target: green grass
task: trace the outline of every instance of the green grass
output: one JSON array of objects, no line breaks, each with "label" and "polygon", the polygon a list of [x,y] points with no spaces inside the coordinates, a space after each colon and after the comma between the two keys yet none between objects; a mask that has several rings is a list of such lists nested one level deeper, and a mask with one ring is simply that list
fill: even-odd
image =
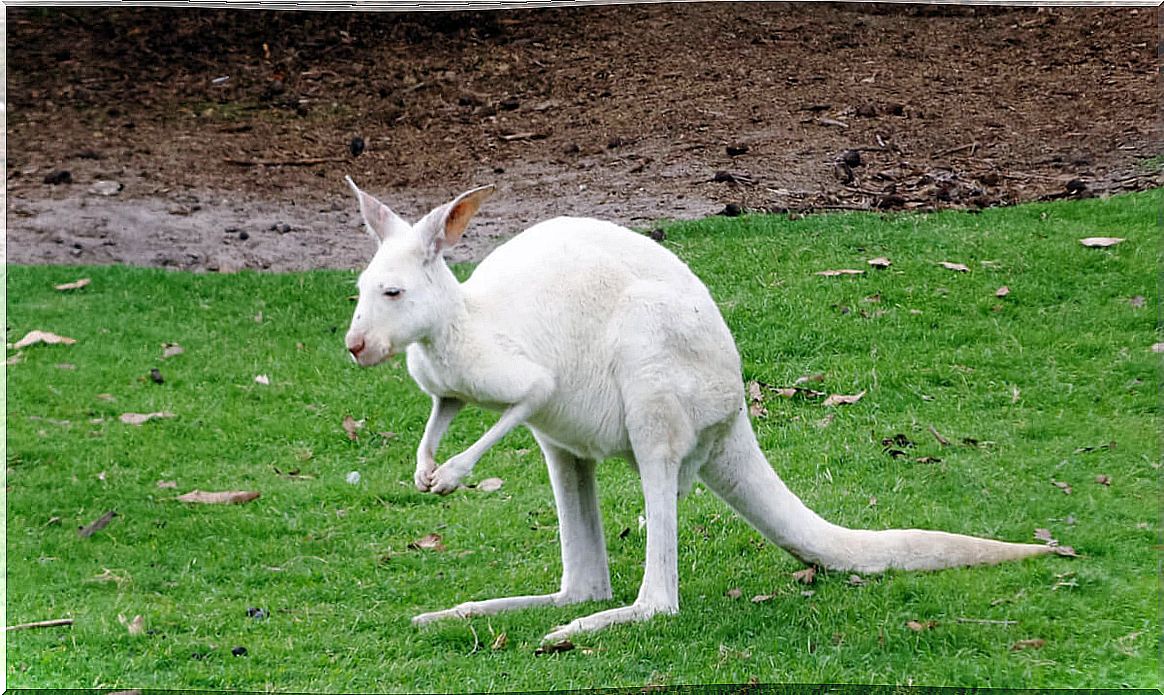
[{"label": "green grass", "polygon": [[[1024,541],[1044,527],[1083,556],[933,573],[891,573],[851,587],[846,574],[822,574],[811,588],[793,582],[797,565],[699,488],[681,503],[681,614],[579,638],[574,652],[535,657],[543,633],[600,605],[539,609],[415,630],[410,616],[470,599],[555,590],[559,571],[555,516],[545,468],[528,432],[514,433],[485,457],[474,476],[504,478],[500,492],[463,491],[442,499],[412,489],[413,455],[429,406],[398,361],[373,371],[355,369],[342,350],[355,273],[199,275],[131,268],[8,267],[8,342],[35,328],[75,337],[75,346],[33,346],[7,372],[7,623],[72,616],[74,626],[8,633],[7,676],[11,687],[137,687],[349,692],[531,690],[748,681],[1071,687],[1159,685],[1157,355],[1158,192],[1112,198],[963,213],[714,219],[667,226],[667,243],[706,280],[740,343],[746,378],[784,387],[803,374],[825,373],[822,391],[866,394],[858,404],[828,410],[817,401],[767,397],[768,416],[755,423],[763,447],[788,484],[828,519],[862,527],[921,526]],[[622,462],[611,461],[599,473],[616,605],[634,600],[644,554],[638,482]],[[192,490],[261,490],[262,498],[242,506],[188,506],[172,498]],[[490,416],[471,409],[453,423],[441,459],[467,445],[489,425]],[[823,278],[813,274],[886,255],[893,268],[859,277]],[[162,410],[177,416],[135,428],[116,421],[120,413]],[[900,432],[916,443],[906,458],[890,458],[878,442]],[[108,527],[84,540],[75,531],[110,509],[118,513]],[[408,544],[432,531],[443,535],[446,551],[411,550]],[[1121,236],[1128,240],[1106,251],[1079,246],[1083,236]],[[367,422],[357,441],[349,441],[340,425],[346,414]],[[142,615],[148,633],[132,637],[117,619]],[[91,276],[91,286],[65,295],[52,285]],[[160,360],[165,342],[179,342],[186,353]],[[1011,651],[1016,641],[1038,638],[1043,648]],[[945,271],[940,260],[966,263],[970,273]],[[942,448],[927,429],[931,424],[954,444]],[[905,627],[909,620],[938,623],[919,633]],[[308,479],[281,477],[276,470],[299,469]],[[269,618],[248,618],[248,607],[263,607]],[[499,632],[509,636],[503,649],[489,648]],[[166,377],[161,386],[147,378],[155,366]],[[1014,623],[958,622],[961,617]]]}]

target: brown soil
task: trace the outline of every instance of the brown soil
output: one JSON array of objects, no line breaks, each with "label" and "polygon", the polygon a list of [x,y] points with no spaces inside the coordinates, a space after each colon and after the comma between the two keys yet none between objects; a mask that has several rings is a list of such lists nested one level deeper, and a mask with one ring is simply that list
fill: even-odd
[{"label": "brown soil", "polygon": [[[469,187],[491,182],[499,188],[454,258],[478,258],[501,239],[540,219],[563,214],[591,215],[643,228],[662,218],[694,218],[722,212],[728,204],[755,210],[974,208],[1051,197],[1085,196],[1159,185],[1159,158],[1154,158],[1156,11],[1148,9],[1018,9],[942,6],[692,3],[467,13],[381,14],[145,9],[8,9],[8,259],[20,263],[131,263],[197,269],[359,267],[371,251],[343,178],[347,174],[411,219]],[[114,196],[94,191],[97,181],[113,181]],[[72,183],[45,183],[63,169]],[[357,136],[366,146],[357,157],[350,148]]]}]

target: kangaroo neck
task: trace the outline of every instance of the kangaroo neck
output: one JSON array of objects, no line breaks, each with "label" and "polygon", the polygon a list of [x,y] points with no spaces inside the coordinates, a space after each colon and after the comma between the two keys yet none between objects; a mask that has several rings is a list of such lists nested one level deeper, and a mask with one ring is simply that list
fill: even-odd
[{"label": "kangaroo neck", "polygon": [[426,333],[418,339],[417,344],[427,353],[433,356],[442,355],[459,349],[463,344],[471,323],[471,315],[462,286],[442,260],[434,270],[434,297],[439,304],[434,314],[437,318]]}]

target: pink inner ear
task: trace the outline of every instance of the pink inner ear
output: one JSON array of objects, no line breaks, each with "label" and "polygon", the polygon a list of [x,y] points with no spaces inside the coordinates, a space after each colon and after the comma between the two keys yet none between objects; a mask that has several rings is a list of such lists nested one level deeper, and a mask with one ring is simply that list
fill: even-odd
[{"label": "pink inner ear", "polygon": [[[471,204],[467,199],[455,205],[446,218],[444,241],[448,242],[450,246],[456,244],[464,232],[472,215],[477,210],[477,205]],[[441,239],[437,239],[437,250],[439,250]]]}]

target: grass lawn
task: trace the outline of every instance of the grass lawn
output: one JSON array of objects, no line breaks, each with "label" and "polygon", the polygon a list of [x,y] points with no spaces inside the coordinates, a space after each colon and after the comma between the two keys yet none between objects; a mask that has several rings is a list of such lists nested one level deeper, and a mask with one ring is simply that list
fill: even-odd
[{"label": "grass lawn", "polygon": [[[430,405],[398,361],[367,372],[350,364],[341,342],[353,305],[355,272],[207,275],[118,267],[7,267],[7,341],[39,328],[77,339],[75,345],[29,346],[7,370],[7,624],[71,617],[74,625],[6,633],[9,687],[124,687],[349,692],[530,690],[759,681],[1001,686],[1155,686],[1159,685],[1157,376],[1159,239],[1156,191],[1113,198],[966,213],[719,218],[667,226],[665,242],[708,283],[740,345],[746,379],[784,388],[803,375],[824,373],[821,392],[866,395],[856,404],[827,409],[820,400],[765,393],[766,416],[755,420],[761,444],[786,482],[827,519],[858,527],[918,526],[1028,542],[1041,527],[1081,557],[1047,557],[995,567],[871,576],[854,585],[847,574],[821,573],[810,587],[793,580],[799,563],[761,538],[700,487],[680,503],[681,614],[581,637],[573,651],[535,656],[541,635],[579,615],[634,600],[645,555],[638,482],[622,462],[609,461],[599,474],[616,600],[608,604],[531,610],[414,630],[410,616],[470,599],[555,590],[559,579],[556,521],[545,467],[528,432],[512,434],[483,459],[472,479],[502,478],[500,491],[465,489],[441,499],[412,488],[413,457]],[[441,449],[442,460],[474,441],[493,416],[469,409],[455,422]],[[190,505],[174,497],[195,490],[258,490],[262,497],[242,505]],[[1084,248],[1077,240],[1091,235],[1127,238],[1109,249]],[[174,413],[137,427],[119,422],[121,413]],[[111,510],[117,513],[105,528],[83,538],[77,530]],[[880,442],[898,435],[914,444],[893,457]],[[409,547],[430,532],[441,535],[444,550]],[[862,277],[821,277],[816,271],[865,268]],[[91,277],[84,289],[58,293],[53,284]],[[365,422],[353,441],[342,426],[346,416]],[[142,633],[134,635],[118,618],[141,616]],[[164,343],[178,343],[185,352],[162,360]],[[879,255],[894,263],[882,272],[865,265]],[[970,272],[948,271],[938,261],[965,263]]]}]

